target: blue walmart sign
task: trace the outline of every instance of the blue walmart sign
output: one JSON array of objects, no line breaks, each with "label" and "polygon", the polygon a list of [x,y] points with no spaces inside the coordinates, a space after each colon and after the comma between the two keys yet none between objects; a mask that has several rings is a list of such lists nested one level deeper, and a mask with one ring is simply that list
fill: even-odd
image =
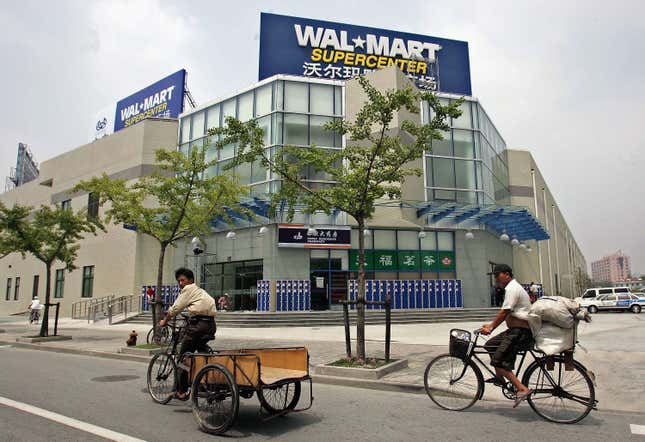
[{"label": "blue walmart sign", "polygon": [[114,129],[115,132],[119,130],[133,125],[148,117],[173,118],[177,118],[183,110],[183,99],[186,71],[182,69],[135,93],[117,102]]},{"label": "blue walmart sign", "polygon": [[316,78],[345,79],[371,71],[393,65],[397,66],[421,88],[464,95],[472,95],[471,89],[468,42],[458,41],[434,37],[310,19],[262,13],[261,18],[259,71],[259,80],[278,74],[289,74]]}]

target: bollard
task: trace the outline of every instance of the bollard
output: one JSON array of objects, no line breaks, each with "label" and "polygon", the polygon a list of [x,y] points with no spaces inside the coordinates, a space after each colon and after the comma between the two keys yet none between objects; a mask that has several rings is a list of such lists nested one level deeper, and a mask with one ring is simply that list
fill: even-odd
[{"label": "bollard", "polygon": [[390,361],[390,355],[391,333],[391,306],[390,297],[388,293],[385,302],[385,320],[386,324],[385,337],[385,357],[386,363]]},{"label": "bollard", "polygon": [[108,319],[108,325],[112,325],[112,305],[110,304],[109,303],[107,307]]},{"label": "bollard", "polygon": [[351,347],[350,324],[349,319],[348,305],[347,301],[342,301],[343,308],[343,312],[345,332],[346,350],[347,358],[350,359],[352,358]]}]

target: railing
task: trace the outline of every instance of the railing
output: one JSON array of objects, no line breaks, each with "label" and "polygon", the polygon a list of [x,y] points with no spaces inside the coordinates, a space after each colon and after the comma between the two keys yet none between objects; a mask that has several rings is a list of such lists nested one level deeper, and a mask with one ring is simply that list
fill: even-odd
[{"label": "railing", "polygon": [[87,319],[88,323],[107,318],[112,325],[113,316],[121,314],[127,317],[128,313],[137,312],[141,312],[141,299],[139,295],[118,296],[114,295],[94,299],[83,300],[75,302],[72,306],[72,319]]}]

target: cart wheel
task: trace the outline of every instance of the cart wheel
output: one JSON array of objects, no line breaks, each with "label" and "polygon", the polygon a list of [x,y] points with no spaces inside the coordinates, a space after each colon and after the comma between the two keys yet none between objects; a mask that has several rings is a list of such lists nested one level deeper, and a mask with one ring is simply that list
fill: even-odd
[{"label": "cart wheel", "polygon": [[168,403],[173,397],[176,391],[177,379],[177,372],[175,362],[171,356],[165,353],[161,353],[155,355],[151,360],[148,367],[147,378],[147,385],[149,394],[155,402],[162,404]]},{"label": "cart wheel", "polygon": [[284,384],[277,386],[266,386],[258,390],[258,398],[262,407],[271,414],[277,414],[287,410],[291,410],[295,408],[299,400],[301,392],[301,381],[295,381],[295,382]]},{"label": "cart wheel", "polygon": [[215,363],[205,366],[198,372],[193,381],[191,392],[192,410],[201,430],[211,434],[221,434],[227,431],[234,423],[237,418],[239,406],[239,395],[237,386],[230,372],[222,365]]}]

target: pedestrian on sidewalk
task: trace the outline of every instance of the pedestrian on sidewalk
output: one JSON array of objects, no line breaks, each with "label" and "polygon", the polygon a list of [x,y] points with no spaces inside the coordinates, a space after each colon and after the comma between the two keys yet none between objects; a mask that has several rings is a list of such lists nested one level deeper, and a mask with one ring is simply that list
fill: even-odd
[{"label": "pedestrian on sidewalk", "polygon": [[[207,292],[194,283],[194,274],[190,269],[180,268],[175,271],[176,279],[181,289],[180,294],[165,316],[158,324],[163,328],[170,319],[183,311],[187,310],[189,317],[180,348],[180,362],[185,353],[203,351],[208,341],[214,338],[216,331],[215,317],[216,311],[215,301]],[[188,374],[185,370],[181,370],[176,396],[179,400],[187,400],[189,384]]]},{"label": "pedestrian on sidewalk", "polygon": [[38,298],[38,296],[35,296],[28,307],[29,315],[29,323],[30,325],[35,321],[37,324],[39,321],[39,312],[43,307]]}]

